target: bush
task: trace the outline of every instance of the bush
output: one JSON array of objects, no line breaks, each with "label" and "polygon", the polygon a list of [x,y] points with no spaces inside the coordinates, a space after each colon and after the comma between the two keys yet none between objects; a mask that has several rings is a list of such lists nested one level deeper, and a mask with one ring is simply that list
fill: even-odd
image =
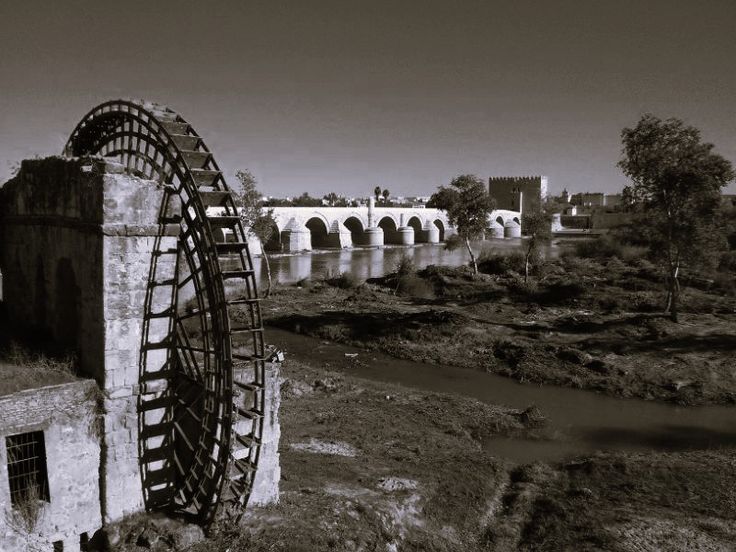
[{"label": "bush", "polygon": [[586,288],[580,281],[576,280],[563,279],[548,283],[542,291],[538,294],[537,298],[540,303],[547,304],[554,304],[565,303],[577,300],[585,294]]},{"label": "bush", "polygon": [[722,272],[714,274],[713,283],[713,288],[731,296],[736,296],[736,274],[730,274]]},{"label": "bush", "polygon": [[478,262],[478,268],[481,273],[496,275],[505,275],[512,272],[519,273],[524,273],[524,256],[521,252],[516,251],[506,254],[486,254],[486,252],[481,253]]},{"label": "bush", "polygon": [[415,275],[412,274],[399,277],[397,289],[397,294],[404,296],[421,299],[431,299],[435,297],[433,287],[430,283]]},{"label": "bush", "polygon": [[639,246],[626,244],[615,237],[610,235],[604,235],[597,239],[587,240],[583,240],[575,245],[572,252],[566,252],[565,255],[573,254],[581,258],[608,259],[615,257],[625,262],[631,262],[637,260],[646,255],[647,248]]},{"label": "bush", "polygon": [[349,289],[356,288],[361,282],[356,276],[349,272],[340,272],[337,276],[333,277],[328,276],[325,281],[330,285],[342,289]]},{"label": "bush", "polygon": [[736,273],[736,250],[735,250],[722,253],[719,260],[719,270],[725,272]]},{"label": "bush", "polygon": [[396,274],[399,278],[410,275],[415,274],[417,270],[416,266],[412,258],[405,254],[396,262],[395,269]]}]

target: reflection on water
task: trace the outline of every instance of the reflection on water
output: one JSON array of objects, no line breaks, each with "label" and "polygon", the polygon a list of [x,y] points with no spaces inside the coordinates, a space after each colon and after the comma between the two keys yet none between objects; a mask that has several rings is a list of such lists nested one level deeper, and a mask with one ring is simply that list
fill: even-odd
[{"label": "reflection on water", "polygon": [[[266,334],[267,341],[286,351],[287,355],[300,360],[360,377],[400,384],[429,391],[454,393],[475,398],[490,404],[501,404],[522,409],[534,403],[547,418],[554,440],[531,440],[515,438],[492,438],[485,444],[490,453],[524,463],[539,460],[554,460],[601,450],[646,451],[651,450],[670,451],[715,448],[736,445],[736,409],[727,406],[685,407],[634,399],[619,399],[582,390],[551,386],[523,385],[505,377],[467,369],[401,360],[376,352],[324,341],[268,327]],[[354,357],[346,357],[345,353],[359,353]]]},{"label": "reflection on water", "polygon": [[[411,258],[419,269],[431,265],[458,266],[468,263],[470,259],[468,252],[464,247],[452,251],[446,250],[444,244],[422,244],[413,246],[393,246],[377,248],[360,248],[337,250],[323,250],[285,255],[273,255],[269,257],[274,281],[284,284],[290,284],[306,278],[318,279],[330,275],[336,275],[342,272],[349,272],[361,280],[382,276],[393,271],[400,258],[405,255]],[[481,250],[490,248],[499,252],[508,252],[520,249],[522,243],[520,239],[487,240],[473,245],[476,256]],[[262,282],[266,279],[265,265],[260,258],[254,258],[254,267]],[[557,245],[546,247],[546,255],[555,256],[557,249]]]}]

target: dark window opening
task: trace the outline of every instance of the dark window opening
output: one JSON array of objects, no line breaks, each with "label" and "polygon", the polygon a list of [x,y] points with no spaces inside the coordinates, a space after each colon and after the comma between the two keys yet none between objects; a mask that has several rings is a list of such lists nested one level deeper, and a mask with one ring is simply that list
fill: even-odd
[{"label": "dark window opening", "polygon": [[53,547],[53,552],[63,552],[64,548],[63,543],[63,541],[56,541],[52,543]]},{"label": "dark window opening", "polygon": [[6,437],[6,442],[9,484],[12,505],[19,505],[30,500],[50,501],[44,435],[42,431],[37,431]]},{"label": "dark window opening", "polygon": [[88,547],[89,539],[88,534],[89,533],[85,532],[80,535],[80,552],[88,552]]}]

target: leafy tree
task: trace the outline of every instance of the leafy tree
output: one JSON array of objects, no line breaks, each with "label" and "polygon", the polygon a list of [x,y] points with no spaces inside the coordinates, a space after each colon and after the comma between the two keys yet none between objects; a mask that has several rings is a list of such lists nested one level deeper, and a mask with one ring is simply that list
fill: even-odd
[{"label": "leafy tree", "polygon": [[384,199],[384,203],[387,204],[390,196],[390,192],[388,189],[383,189],[382,194],[382,195]]},{"label": "leafy tree", "polygon": [[458,198],[458,192],[454,189],[440,186],[437,192],[431,195],[426,205],[427,208],[447,209],[445,206],[454,203]]},{"label": "leafy tree", "polygon": [[540,246],[550,240],[551,236],[551,217],[548,213],[541,209],[530,210],[524,212],[522,216],[522,231],[526,238],[526,249],[524,253],[524,282],[528,281],[530,265],[532,260],[538,260],[540,253]]},{"label": "leafy tree", "polygon": [[[460,175],[452,180],[448,188],[441,186],[429,201],[436,207],[446,211],[450,222],[456,228],[459,239],[464,242],[471,258],[471,263],[475,274],[479,273],[476,258],[470,244],[471,240],[482,236],[487,225],[487,214],[495,208],[495,201],[489,196],[485,182],[474,175]],[[452,241],[448,242],[452,245]]]},{"label": "leafy tree", "polygon": [[327,200],[330,206],[335,206],[335,203],[338,201],[339,197],[335,192],[331,192],[329,193],[322,198],[326,200]]},{"label": "leafy tree", "polygon": [[649,238],[651,252],[663,265],[667,274],[667,297],[664,311],[674,322],[678,319],[679,275],[681,266],[705,261],[714,244],[714,220],[720,201],[720,190],[735,177],[731,163],[713,151],[713,144],[701,142],[700,131],[675,118],[662,120],[648,113],[643,116],[634,128],[624,128],[622,132],[622,157],[617,166],[634,182],[624,190],[625,200],[646,216],[642,221]]},{"label": "leafy tree", "polygon": [[321,200],[316,198],[311,197],[308,192],[304,192],[302,195],[296,198],[292,202],[293,206],[302,207],[312,207],[321,206],[322,204]]},{"label": "leafy tree", "polygon": [[261,244],[262,256],[266,264],[268,283],[264,296],[269,297],[272,286],[272,277],[270,263],[265,247],[266,243],[270,240],[277,228],[273,215],[273,209],[264,209],[261,193],[256,188],[257,181],[251,172],[247,170],[240,170],[236,172],[236,177],[240,183],[240,190],[236,196],[237,204],[240,210],[240,217],[243,224],[254,235],[258,238]]},{"label": "leafy tree", "polygon": [[380,186],[376,186],[374,189],[374,194],[376,202],[378,202],[380,198],[381,194],[381,190]]}]

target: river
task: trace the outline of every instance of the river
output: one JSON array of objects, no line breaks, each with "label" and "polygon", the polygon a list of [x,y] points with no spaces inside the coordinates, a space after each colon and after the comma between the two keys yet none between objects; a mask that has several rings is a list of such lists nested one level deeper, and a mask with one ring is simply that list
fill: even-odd
[{"label": "river", "polygon": [[[713,448],[736,445],[736,408],[725,406],[687,407],[634,399],[619,399],[587,391],[561,387],[520,384],[509,378],[468,369],[400,360],[378,352],[364,350],[268,327],[266,341],[284,350],[287,356],[359,377],[404,385],[415,389],[464,395],[491,404],[505,405],[522,409],[534,403],[547,418],[554,439],[542,440],[511,438],[491,438],[484,444],[492,454],[523,463],[539,460],[556,460],[602,450],[630,451],[675,451]],[[346,353],[357,353],[357,357],[345,357]]]},{"label": "river", "polygon": [[[465,246],[449,252],[443,244],[420,244],[412,246],[389,246],[377,248],[357,248],[337,250],[319,250],[294,254],[278,254],[269,256],[274,281],[284,284],[292,284],[306,278],[316,279],[348,271],[361,280],[381,276],[392,271],[401,257],[405,255],[411,257],[418,268],[423,268],[430,265],[458,266],[469,262],[470,258]],[[474,243],[475,252],[479,252],[484,248],[491,248],[495,251],[506,252],[520,249],[522,241],[518,239],[498,239]],[[265,264],[259,256],[253,259],[255,269],[261,283],[266,279]],[[551,245],[544,248],[545,254],[554,256],[558,250],[559,245]]]},{"label": "river", "polygon": [[[287,354],[316,365],[345,370],[352,375],[431,391],[455,393],[475,398],[490,404],[501,404],[521,409],[535,404],[548,419],[554,439],[542,440],[510,438],[492,438],[485,445],[495,455],[526,463],[537,460],[554,460],[601,450],[645,451],[650,450],[670,451],[711,448],[736,444],[736,409],[727,406],[685,407],[634,399],[618,399],[587,391],[551,386],[524,385],[504,377],[472,370],[400,360],[377,352],[369,352],[339,344],[327,342],[268,327],[267,341],[284,350]],[[419,268],[432,264],[454,266],[467,263],[470,257],[464,247],[450,252],[441,244],[414,246],[315,251],[310,253],[272,256],[271,262],[274,279],[282,283],[293,283],[305,278],[317,278],[348,271],[361,279],[381,276],[392,271],[402,255],[409,255]],[[488,246],[499,252],[508,252],[521,248],[520,239],[505,239],[475,244],[476,251]],[[564,245],[556,242],[544,249],[547,256],[556,256]],[[265,269],[256,257],[256,269],[265,279]],[[357,353],[356,361],[351,360],[345,353]]]}]

